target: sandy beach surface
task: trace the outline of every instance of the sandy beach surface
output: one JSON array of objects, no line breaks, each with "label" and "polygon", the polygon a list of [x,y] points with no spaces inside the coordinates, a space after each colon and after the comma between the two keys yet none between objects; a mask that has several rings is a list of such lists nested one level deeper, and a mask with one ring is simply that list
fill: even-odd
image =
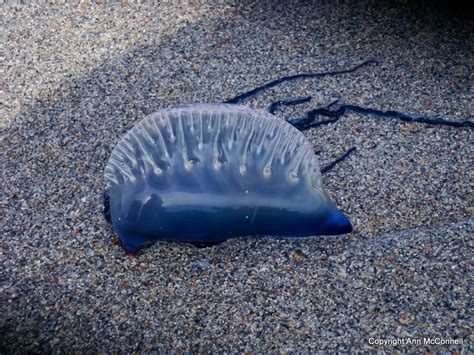
[{"label": "sandy beach surface", "polygon": [[142,251],[138,257],[126,255],[102,215],[103,172],[111,151],[122,135],[148,114],[171,105],[185,103],[220,102],[269,81],[287,75],[349,67],[372,58],[379,62],[352,73],[284,83],[241,104],[262,109],[282,98],[313,95],[311,102],[277,111],[277,115],[288,119],[337,99],[355,105],[458,120],[473,119],[474,30],[472,20],[454,17],[438,8],[421,8],[401,1],[392,3],[301,2],[288,7],[284,2],[210,5],[185,4],[1,5],[4,48],[2,55],[1,144],[2,175],[0,205],[0,353],[50,352],[257,351],[368,350],[436,351],[473,350],[472,287],[474,129],[399,122],[349,112],[337,123],[304,131],[324,165],[353,145],[358,150],[322,178],[328,192],[354,224],[354,233],[340,237],[276,241],[270,237],[233,239],[213,248],[198,249],[189,245],[160,242]]}]

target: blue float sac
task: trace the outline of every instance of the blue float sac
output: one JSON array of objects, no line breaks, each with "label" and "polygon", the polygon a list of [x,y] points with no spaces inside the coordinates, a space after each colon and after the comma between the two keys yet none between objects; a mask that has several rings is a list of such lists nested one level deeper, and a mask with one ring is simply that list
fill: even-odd
[{"label": "blue float sac", "polygon": [[128,132],[114,148],[105,170],[106,192],[109,200],[111,221],[126,250],[133,253],[144,245],[160,240],[177,241],[204,244],[214,244],[234,237],[252,235],[265,235],[279,237],[294,237],[344,234],[352,231],[351,224],[345,215],[337,209],[322,186],[319,164],[311,146],[303,134],[285,121],[268,113],[241,106],[225,104],[195,104],[161,110],[145,118]]}]

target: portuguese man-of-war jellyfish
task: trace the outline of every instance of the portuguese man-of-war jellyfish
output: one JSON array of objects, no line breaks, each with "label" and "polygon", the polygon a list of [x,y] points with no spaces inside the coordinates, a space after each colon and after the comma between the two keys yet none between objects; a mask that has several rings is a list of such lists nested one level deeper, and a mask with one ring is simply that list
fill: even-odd
[{"label": "portuguese man-of-war jellyfish", "polygon": [[349,156],[357,147],[352,147],[321,170],[316,155],[308,141],[300,131],[336,122],[348,111],[375,117],[456,127],[474,127],[472,120],[448,120],[441,118],[405,114],[395,111],[387,111],[341,103],[337,100],[324,107],[311,110],[301,117],[284,120],[272,115],[280,106],[300,104],[312,100],[309,96],[276,101],[264,112],[237,105],[247,98],[287,81],[348,73],[377,62],[370,60],[350,68],[325,72],[297,74],[272,81],[228,100],[221,104],[194,104],[163,109],[145,118],[129,131],[114,148],[105,170],[106,187],[104,212],[113,225],[126,251],[133,253],[143,246],[161,240],[186,242],[201,246],[213,245],[233,237],[249,235],[264,235],[293,237],[344,234],[352,231],[351,223],[329,198],[321,183],[321,175]]},{"label": "portuguese man-of-war jellyfish", "polygon": [[321,176],[317,157],[304,135],[285,121],[266,112],[229,104],[197,104],[164,109],[146,117],[125,135],[115,147],[105,170],[111,217],[114,228],[128,252],[134,252],[142,246],[158,240],[178,241],[202,244],[218,243],[237,236],[258,235],[302,236],[342,234],[352,231],[350,222],[331,200],[321,184]]}]

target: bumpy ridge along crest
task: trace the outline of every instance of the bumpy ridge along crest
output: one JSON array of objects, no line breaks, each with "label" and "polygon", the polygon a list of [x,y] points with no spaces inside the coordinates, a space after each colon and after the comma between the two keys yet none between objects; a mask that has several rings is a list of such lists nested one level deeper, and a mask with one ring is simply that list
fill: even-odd
[{"label": "bumpy ridge along crest", "polygon": [[106,190],[109,197],[112,223],[127,251],[135,251],[141,246],[157,240],[168,240],[201,243],[217,243],[236,236],[265,234],[279,236],[303,236],[347,233],[352,229],[349,221],[333,204],[322,187],[318,161],[309,143],[303,134],[286,122],[268,113],[236,105],[222,104],[195,104],[164,109],[148,116],[130,130],[114,148],[105,170]]}]

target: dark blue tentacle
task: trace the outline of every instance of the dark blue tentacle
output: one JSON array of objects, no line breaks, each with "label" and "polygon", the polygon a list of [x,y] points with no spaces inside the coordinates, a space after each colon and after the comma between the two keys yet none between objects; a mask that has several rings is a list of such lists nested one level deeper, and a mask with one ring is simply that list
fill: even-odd
[{"label": "dark blue tentacle", "polygon": [[348,73],[353,72],[362,67],[371,64],[377,64],[376,60],[367,60],[353,67],[345,69],[334,70],[325,72],[307,73],[302,73],[284,77],[274,80],[256,88],[244,93],[238,95],[232,98],[225,101],[224,103],[237,104],[248,98],[256,95],[268,89],[276,86],[284,82],[287,82],[305,78],[312,78],[333,75]]},{"label": "dark blue tentacle", "polygon": [[344,152],[338,157],[325,166],[321,168],[321,173],[324,174],[326,173],[335,167],[336,165],[344,160],[349,157],[349,155],[355,151],[356,149],[356,147],[354,146]]},{"label": "dark blue tentacle", "polygon": [[268,108],[267,111],[272,114],[281,106],[288,106],[301,104],[310,101],[312,98],[312,96],[304,96],[302,97],[292,98],[280,100],[272,103]]},{"label": "dark blue tentacle", "polygon": [[[288,122],[300,130],[305,130],[314,127],[336,122],[348,111],[390,119],[398,119],[405,122],[414,122],[455,127],[465,127],[474,128],[474,123],[472,120],[448,120],[443,118],[417,115],[411,115],[392,110],[388,111],[384,111],[376,109],[363,107],[362,106],[347,104],[340,105],[336,110],[331,110],[328,108],[334,104],[321,108],[317,108],[309,111],[306,116],[289,119]],[[319,116],[324,116],[329,117],[329,119],[321,120]]]}]

